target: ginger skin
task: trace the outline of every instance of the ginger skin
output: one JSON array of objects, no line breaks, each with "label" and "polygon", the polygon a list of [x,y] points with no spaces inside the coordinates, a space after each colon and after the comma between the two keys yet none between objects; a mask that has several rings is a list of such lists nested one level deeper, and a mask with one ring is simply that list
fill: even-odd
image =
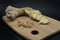
[{"label": "ginger skin", "polygon": [[5,11],[6,12],[6,16],[12,19],[14,19],[19,16],[23,14],[24,14],[23,8],[17,8],[10,6],[8,6]]}]

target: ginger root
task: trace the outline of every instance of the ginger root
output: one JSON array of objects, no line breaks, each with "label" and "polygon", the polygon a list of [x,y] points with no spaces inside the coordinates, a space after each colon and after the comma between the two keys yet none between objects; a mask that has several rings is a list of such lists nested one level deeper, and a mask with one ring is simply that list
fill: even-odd
[{"label": "ginger root", "polygon": [[10,6],[9,5],[5,11],[6,12],[6,16],[12,19],[14,19],[19,16],[23,14],[24,14],[23,8],[17,8]]},{"label": "ginger root", "polygon": [[19,8],[11,7],[13,6],[8,6],[6,10],[5,10],[6,12],[6,16],[12,19],[14,19],[19,16],[25,14],[26,14],[30,17],[39,21],[38,23],[45,24],[49,23],[48,19],[43,15],[42,14],[39,10],[34,9],[30,7]]}]

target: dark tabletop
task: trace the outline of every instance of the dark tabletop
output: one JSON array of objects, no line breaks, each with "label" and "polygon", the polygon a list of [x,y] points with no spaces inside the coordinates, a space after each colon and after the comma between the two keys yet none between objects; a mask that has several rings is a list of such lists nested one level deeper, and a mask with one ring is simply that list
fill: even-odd
[{"label": "dark tabletop", "polygon": [[[0,0],[0,40],[26,40],[24,38],[19,35],[6,25],[2,19],[3,18],[1,17],[5,15],[5,11],[4,11],[8,5],[9,5],[20,8],[21,7],[27,7],[25,6],[35,8],[35,9],[39,9],[43,14],[53,18],[57,20],[60,20],[60,5],[59,0]],[[60,40],[60,33],[57,33],[55,36],[51,37],[48,39],[46,40]]]}]

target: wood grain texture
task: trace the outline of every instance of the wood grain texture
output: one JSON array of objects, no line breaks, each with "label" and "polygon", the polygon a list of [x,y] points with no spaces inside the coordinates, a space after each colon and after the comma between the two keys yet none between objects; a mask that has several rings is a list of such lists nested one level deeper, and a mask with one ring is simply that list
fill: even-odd
[{"label": "wood grain texture", "polygon": [[[41,40],[49,35],[51,35],[51,34],[56,32],[60,30],[60,21],[58,21],[49,17],[46,18],[51,22],[49,24],[45,25],[40,24],[36,21],[35,21],[28,17],[24,16],[16,18],[14,21],[12,21],[5,16],[3,16],[3,19],[9,26],[10,27],[20,35],[22,35],[22,36],[27,38],[31,40]],[[25,25],[30,26],[32,27],[30,28],[25,28],[21,26],[19,28],[19,22]],[[39,33],[35,35],[31,33],[33,30],[37,30]],[[32,24],[27,22],[27,21],[32,22]]]}]

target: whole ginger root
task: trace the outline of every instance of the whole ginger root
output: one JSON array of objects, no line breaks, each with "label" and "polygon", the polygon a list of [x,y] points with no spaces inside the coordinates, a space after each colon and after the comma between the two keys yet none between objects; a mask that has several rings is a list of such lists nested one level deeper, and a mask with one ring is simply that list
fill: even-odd
[{"label": "whole ginger root", "polygon": [[26,14],[30,17],[39,21],[38,23],[45,24],[49,23],[48,19],[43,15],[42,14],[39,10],[34,9],[30,7],[19,8],[11,7],[13,6],[8,6],[6,10],[6,16],[12,18],[10,19],[14,19],[19,16],[23,14]]},{"label": "whole ginger root", "polygon": [[5,11],[6,12],[6,16],[12,19],[14,19],[19,16],[23,14],[24,14],[24,12],[23,8],[17,8],[10,6],[9,5]]}]

